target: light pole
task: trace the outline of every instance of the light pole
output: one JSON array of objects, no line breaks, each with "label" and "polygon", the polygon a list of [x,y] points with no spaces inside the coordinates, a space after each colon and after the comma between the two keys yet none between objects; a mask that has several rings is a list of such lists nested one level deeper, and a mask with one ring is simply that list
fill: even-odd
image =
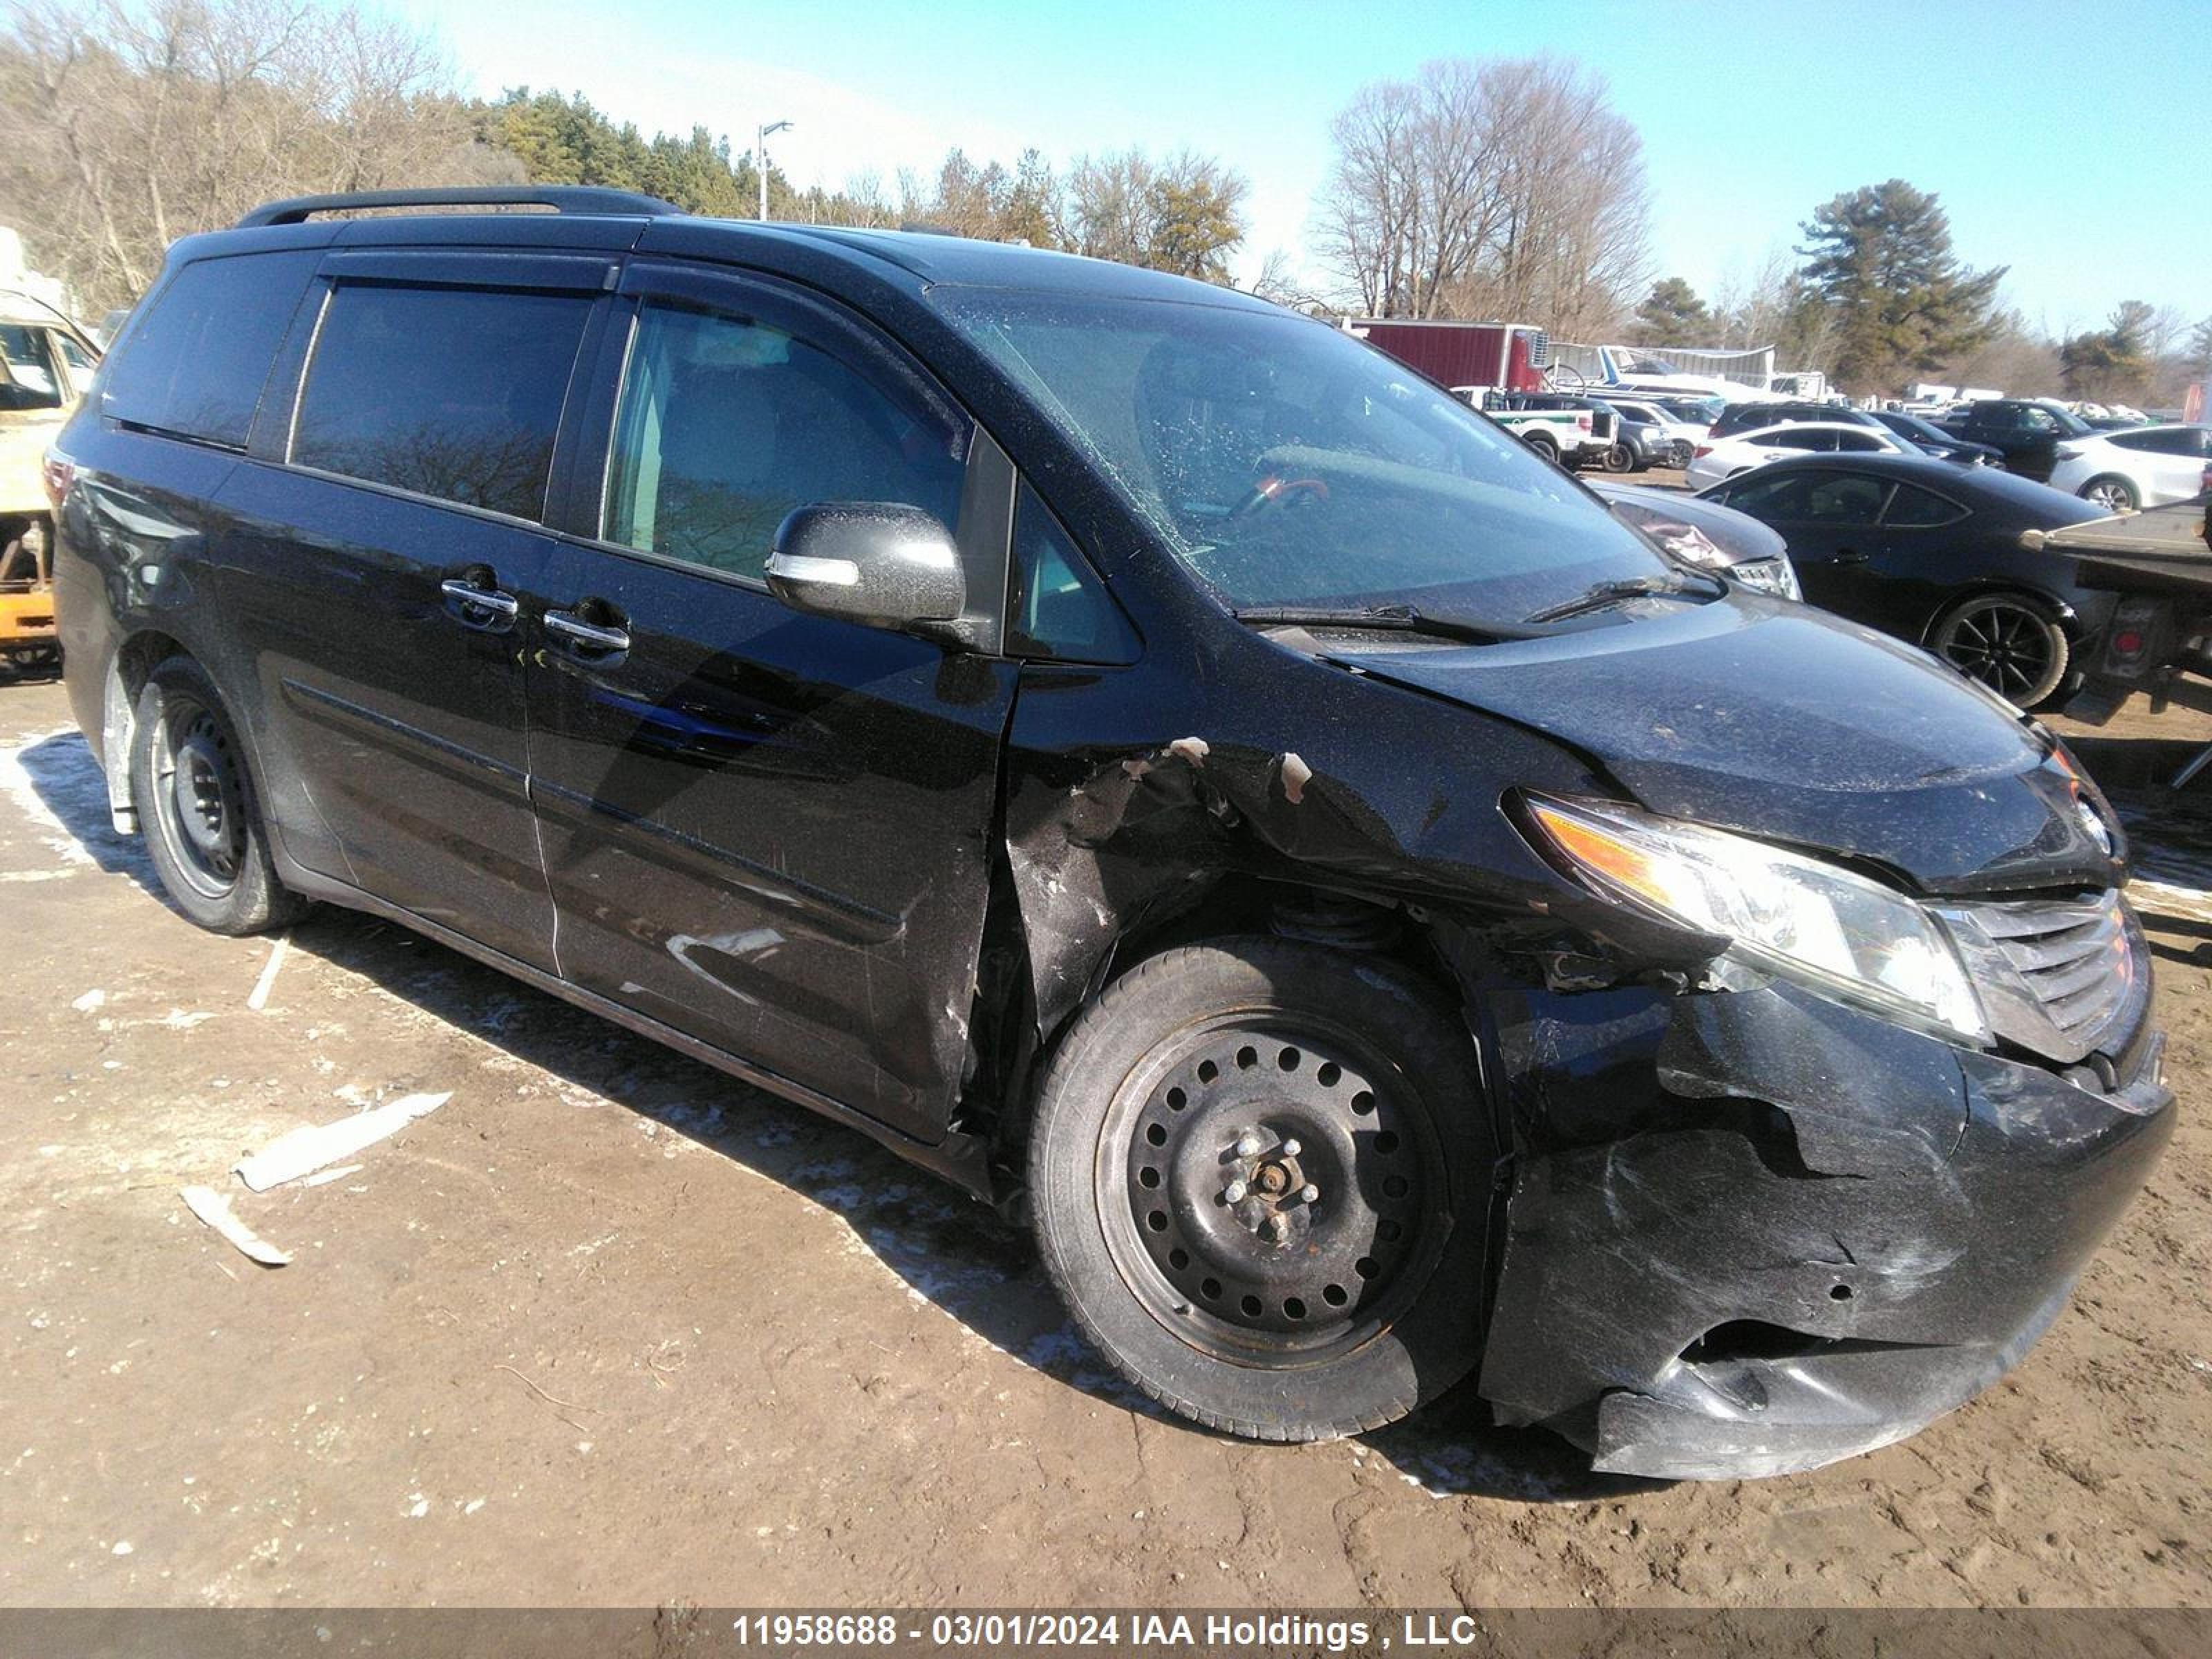
[{"label": "light pole", "polygon": [[792,127],[793,124],[787,119],[763,125],[757,130],[756,155],[758,170],[759,218],[764,222],[768,216],[768,185],[769,166],[765,142],[768,136]]}]

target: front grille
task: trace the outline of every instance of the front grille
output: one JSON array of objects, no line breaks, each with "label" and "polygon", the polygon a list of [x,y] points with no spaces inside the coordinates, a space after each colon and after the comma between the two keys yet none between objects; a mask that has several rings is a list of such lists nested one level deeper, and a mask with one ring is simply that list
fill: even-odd
[{"label": "front grille", "polygon": [[2096,1051],[2107,1039],[2125,1040],[2148,992],[2148,951],[2140,927],[2115,890],[2062,901],[1987,902],[1945,910],[1996,1034],[2062,1062],[2073,1063]]}]

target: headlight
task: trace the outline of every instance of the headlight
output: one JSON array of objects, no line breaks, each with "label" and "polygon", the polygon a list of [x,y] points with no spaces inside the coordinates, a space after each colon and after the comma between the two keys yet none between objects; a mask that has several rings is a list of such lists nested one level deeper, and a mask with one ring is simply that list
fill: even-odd
[{"label": "headlight", "polygon": [[1979,1044],[1990,1038],[1986,1020],[1956,951],[1934,915],[1902,895],[1848,871],[1745,837],[1607,804],[1530,797],[1529,810],[1552,851],[1599,892],[1699,933],[1727,938],[1726,955],[1799,981],[1824,994]]},{"label": "headlight", "polygon": [[1725,574],[1749,587],[1793,600],[1802,599],[1802,590],[1791,561],[1784,554],[1769,558],[1743,562],[1729,568]]}]

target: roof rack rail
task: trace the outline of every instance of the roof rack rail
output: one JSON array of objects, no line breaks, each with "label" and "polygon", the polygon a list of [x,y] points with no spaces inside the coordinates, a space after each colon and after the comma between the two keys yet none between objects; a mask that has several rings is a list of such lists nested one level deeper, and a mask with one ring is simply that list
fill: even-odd
[{"label": "roof rack rail", "polygon": [[553,209],[556,213],[629,216],[662,216],[679,215],[684,211],[672,204],[638,192],[602,187],[546,185],[445,187],[377,191],[304,196],[266,203],[249,211],[236,222],[239,228],[299,223],[317,214],[377,209],[532,206]]}]

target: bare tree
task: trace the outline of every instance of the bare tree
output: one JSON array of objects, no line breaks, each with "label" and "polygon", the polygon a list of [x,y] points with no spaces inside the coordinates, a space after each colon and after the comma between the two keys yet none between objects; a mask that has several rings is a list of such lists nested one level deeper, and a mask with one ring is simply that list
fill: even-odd
[{"label": "bare tree", "polygon": [[151,281],[167,244],[178,236],[230,222],[254,203],[280,195],[459,179],[473,182],[499,167],[473,149],[448,67],[424,34],[355,6],[309,0],[31,0],[15,5],[0,35],[0,106],[11,112],[9,143],[0,149],[0,218],[21,228],[39,259],[93,309],[133,299]]},{"label": "bare tree", "polygon": [[1380,81],[1363,87],[1331,126],[1337,156],[1317,210],[1317,235],[1326,254],[1368,314],[1433,317],[1487,315],[1539,322],[1559,332],[1584,338],[1608,329],[1633,305],[1649,273],[1649,193],[1638,133],[1613,107],[1604,80],[1570,62],[1548,57],[1526,59],[1441,59],[1424,66],[1412,81]]},{"label": "bare tree", "polygon": [[1214,158],[1186,149],[1156,161],[1139,149],[1076,158],[1054,197],[1053,229],[1060,246],[1074,252],[1215,281],[1226,281],[1225,257],[1243,240],[1246,180]]}]

